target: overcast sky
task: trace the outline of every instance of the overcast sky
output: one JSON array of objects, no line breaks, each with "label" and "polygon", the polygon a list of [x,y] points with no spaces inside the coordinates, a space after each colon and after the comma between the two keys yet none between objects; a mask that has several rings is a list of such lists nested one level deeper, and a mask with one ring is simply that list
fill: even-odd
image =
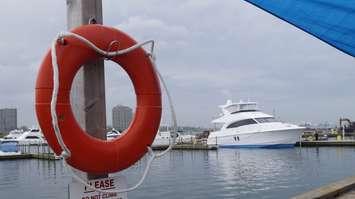
[{"label": "overcast sky", "polygon": [[[212,118],[219,113],[218,105],[225,103],[228,98],[238,102],[240,99],[257,101],[265,112],[271,113],[275,110],[277,117],[283,120],[298,123],[306,121],[314,123],[325,122],[336,123],[339,117],[349,117],[355,120],[355,93],[353,89],[355,82],[355,62],[354,58],[339,51],[286,23],[241,0],[186,0],[174,1],[152,0],[148,1],[140,0],[121,1],[115,0],[103,0],[104,24],[118,28],[133,36],[138,41],[153,39],[157,42],[156,51],[158,67],[165,78],[173,97],[177,111],[179,124],[184,125],[204,126],[208,127]],[[16,107],[18,111],[18,125],[37,125],[34,111],[34,88],[39,64],[54,37],[57,33],[66,29],[66,0],[33,0],[29,1],[3,0],[0,9],[1,24],[0,33],[0,108]],[[111,123],[111,110],[113,105],[122,104],[134,106],[135,102],[132,85],[126,75],[115,65],[109,63],[106,67],[107,100],[108,122]]]}]

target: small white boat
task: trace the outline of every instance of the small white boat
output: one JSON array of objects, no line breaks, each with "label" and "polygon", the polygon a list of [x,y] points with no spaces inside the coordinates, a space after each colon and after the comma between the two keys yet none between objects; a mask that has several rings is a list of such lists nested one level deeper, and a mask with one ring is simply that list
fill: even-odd
[{"label": "small white boat", "polygon": [[208,137],[207,144],[217,146],[221,148],[284,148],[293,147],[300,138],[305,128],[292,124],[276,121],[274,116],[259,111],[256,102],[245,102],[241,101],[238,103],[233,103],[229,99],[226,104],[219,106],[222,110],[220,117],[211,122],[222,126],[219,130],[210,133]]},{"label": "small white boat", "polygon": [[196,136],[195,135],[185,134],[187,135],[183,134],[178,134],[178,136],[176,140],[176,143],[182,144],[187,143],[192,143],[196,140]]},{"label": "small white boat", "polygon": [[170,131],[159,131],[156,135],[156,136],[152,144],[153,149],[155,146],[155,148],[159,147],[163,148],[164,147],[169,147],[171,140],[171,135]]},{"label": "small white boat", "polygon": [[113,128],[111,131],[107,132],[106,137],[107,140],[111,140],[116,138],[120,136],[121,134],[121,133]]},{"label": "small white boat", "polygon": [[[171,135],[169,131],[159,131],[156,135],[156,136],[152,144],[152,147],[155,148],[162,148],[167,147],[170,145],[171,139],[170,141]],[[112,131],[107,132],[106,137],[107,140],[111,140],[116,138],[120,138],[118,137],[121,136],[121,133],[118,131],[114,129],[110,130]]]}]

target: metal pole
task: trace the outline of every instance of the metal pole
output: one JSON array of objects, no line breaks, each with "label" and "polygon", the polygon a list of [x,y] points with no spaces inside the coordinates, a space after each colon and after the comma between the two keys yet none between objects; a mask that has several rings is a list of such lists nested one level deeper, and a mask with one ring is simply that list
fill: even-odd
[{"label": "metal pole", "polygon": [[[86,64],[77,74],[78,78],[74,81],[73,86],[72,98],[78,106],[72,107],[78,121],[82,127],[84,129],[92,136],[103,139],[106,139],[106,126],[105,93],[104,66],[104,61],[101,59]],[[67,4],[67,16],[68,30],[78,26],[93,23],[102,24],[103,20],[102,11],[102,0],[66,0]],[[100,175],[96,175],[88,174],[88,179],[93,179],[107,176],[106,174]]]},{"label": "metal pole", "polygon": [[302,134],[299,138],[299,147],[302,148]]}]

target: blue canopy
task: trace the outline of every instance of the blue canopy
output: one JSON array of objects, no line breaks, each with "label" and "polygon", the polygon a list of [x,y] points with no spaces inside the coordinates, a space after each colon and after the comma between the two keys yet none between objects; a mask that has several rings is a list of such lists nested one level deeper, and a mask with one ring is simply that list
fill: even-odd
[{"label": "blue canopy", "polygon": [[355,57],[355,0],[244,0],[278,17],[312,35],[338,49],[354,57]]}]

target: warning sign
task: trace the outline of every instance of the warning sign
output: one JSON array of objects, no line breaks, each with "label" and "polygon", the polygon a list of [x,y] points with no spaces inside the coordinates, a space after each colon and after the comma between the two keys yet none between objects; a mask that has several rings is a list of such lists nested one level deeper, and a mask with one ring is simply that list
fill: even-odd
[{"label": "warning sign", "polygon": [[[86,187],[86,186],[79,182],[76,181],[69,184],[69,195],[70,199],[127,199],[127,193],[104,193],[92,190],[90,187]],[[89,184],[97,189],[111,191],[113,192],[127,188],[126,180],[124,176],[116,176],[114,177],[104,178],[92,180],[88,181],[88,185]]]}]

